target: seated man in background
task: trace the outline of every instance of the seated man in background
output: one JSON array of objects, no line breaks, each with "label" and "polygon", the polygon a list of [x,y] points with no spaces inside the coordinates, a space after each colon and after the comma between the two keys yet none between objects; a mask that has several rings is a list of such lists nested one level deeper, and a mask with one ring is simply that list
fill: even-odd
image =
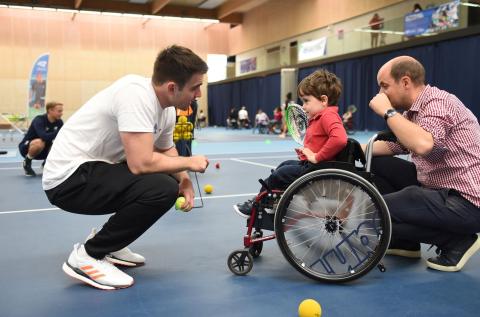
[{"label": "seated man in background", "polygon": [[[372,168],[376,184],[383,196],[391,214],[392,224],[392,238],[387,254],[420,258],[420,242],[436,246],[438,255],[427,260],[427,266],[432,269],[451,272],[461,270],[470,257],[480,248],[480,240],[476,233],[480,232],[480,128],[477,118],[456,96],[432,86],[425,84],[425,69],[414,57],[400,56],[389,61],[380,68],[377,77],[380,91],[370,102],[370,108],[377,114],[384,117],[388,126],[397,138],[397,142],[378,141],[374,143],[373,155],[380,156],[373,159]],[[411,153],[411,162],[390,155]]]},{"label": "seated man in background", "polygon": [[63,124],[61,118],[63,114],[63,104],[58,102],[53,101],[46,104],[46,109],[47,113],[45,114],[36,116],[31,123],[29,128],[23,139],[18,146],[20,153],[24,158],[23,166],[26,176],[37,176],[31,165],[32,159],[45,160],[50,150],[52,143]]},{"label": "seated man in background", "polygon": [[242,128],[249,128],[250,123],[248,113],[245,106],[242,106],[238,113],[239,127]]}]

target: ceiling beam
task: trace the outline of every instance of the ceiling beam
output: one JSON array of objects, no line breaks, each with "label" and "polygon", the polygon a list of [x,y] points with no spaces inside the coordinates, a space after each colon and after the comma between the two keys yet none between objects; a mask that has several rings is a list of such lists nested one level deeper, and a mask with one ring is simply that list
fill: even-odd
[{"label": "ceiling beam", "polygon": [[82,0],[82,9],[87,10],[92,10],[114,12],[127,13],[146,14],[151,14],[150,8],[150,4],[134,3],[127,2],[121,1],[109,1],[87,0]]},{"label": "ceiling beam", "polygon": [[228,0],[219,7],[217,13],[218,19],[221,19],[235,13],[248,11],[258,6],[259,6],[268,1],[269,0]]},{"label": "ceiling beam", "polygon": [[[217,19],[224,23],[228,23],[236,25],[242,23],[243,15],[241,12],[235,12],[229,9],[229,14],[224,14],[220,18],[217,9],[205,9],[192,7],[173,5],[168,4],[169,0],[158,0],[153,3],[148,2],[144,4],[140,3],[134,3],[123,1],[109,1],[87,0],[35,0],[33,5],[32,0],[0,1],[1,3],[31,6],[31,5],[55,8],[88,10],[103,11],[125,13],[142,14],[147,15],[151,14],[155,4],[158,8],[163,5],[155,15],[209,19]],[[237,3],[246,3],[251,5],[250,0],[242,0]],[[257,3],[267,0],[252,0]],[[235,8],[244,8],[246,7],[237,5]]]},{"label": "ceiling beam", "polygon": [[192,7],[179,6],[173,5],[166,5],[162,10],[160,15],[165,16],[188,17],[200,18],[207,19],[217,19],[216,10],[204,9]]},{"label": "ceiling beam", "polygon": [[81,7],[82,1],[83,0],[75,0],[74,3],[74,7],[75,9],[79,9]]},{"label": "ceiling beam", "polygon": [[151,9],[151,14],[154,15],[156,14],[170,2],[170,0],[155,0],[152,2]]},{"label": "ceiling beam", "polygon": [[237,25],[242,23],[243,21],[243,14],[241,13],[233,13],[231,14],[226,16],[222,18],[218,19],[221,23],[228,23],[233,25]]}]

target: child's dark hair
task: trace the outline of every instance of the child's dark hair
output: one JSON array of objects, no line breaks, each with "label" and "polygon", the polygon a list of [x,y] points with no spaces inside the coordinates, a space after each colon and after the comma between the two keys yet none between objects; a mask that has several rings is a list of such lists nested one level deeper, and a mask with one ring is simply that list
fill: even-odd
[{"label": "child's dark hair", "polygon": [[324,69],[319,69],[302,80],[298,86],[297,92],[299,96],[310,95],[320,100],[321,96],[325,94],[328,98],[329,105],[338,105],[338,100],[342,92],[342,84],[340,79],[334,74]]}]

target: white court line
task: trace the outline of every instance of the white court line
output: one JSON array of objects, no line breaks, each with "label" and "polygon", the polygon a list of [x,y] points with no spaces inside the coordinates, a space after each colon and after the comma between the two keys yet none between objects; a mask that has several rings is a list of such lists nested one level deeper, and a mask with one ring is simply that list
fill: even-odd
[{"label": "white court line", "polygon": [[[209,161],[227,161],[231,160],[248,159],[267,159],[288,158],[296,158],[296,156],[294,155],[280,155],[278,156],[254,156],[235,158],[230,157],[222,158],[209,158]],[[23,169],[23,167],[0,167],[0,170],[8,170]],[[13,162],[0,162],[0,164],[7,164],[9,163],[11,164],[20,163],[24,161],[15,161]],[[35,164],[32,168],[40,167],[41,165],[36,166]],[[250,162],[248,163],[252,164],[254,163]],[[269,167],[271,166],[267,166],[265,167]]]},{"label": "white court line", "polygon": [[0,215],[5,214],[12,214],[21,213],[38,212],[50,211],[61,210],[57,207],[52,208],[36,209],[34,209],[19,210],[11,211],[6,211],[0,212]]},{"label": "white court line", "polygon": [[270,156],[256,156],[242,157],[232,158],[234,157],[227,158],[229,157],[223,158],[209,158],[209,160],[214,161],[235,160],[233,159],[266,159],[285,158],[294,158],[297,156],[293,154],[292,155],[288,155]]},{"label": "white court line", "polygon": [[276,168],[276,166],[269,165],[260,163],[252,162],[240,159],[237,159],[233,158],[230,160],[234,161],[248,164],[264,167],[271,168]]},{"label": "white court line", "polygon": [[[23,170],[23,167],[0,167],[0,170]],[[41,165],[32,165],[32,168],[41,168]]]},{"label": "white court line", "polygon": [[[291,154],[293,155],[288,155],[268,156],[256,156],[238,157],[241,159],[265,159],[286,158],[296,158],[296,154]],[[233,157],[217,158],[212,158],[212,155],[207,155],[210,161],[225,161],[229,160],[234,159]],[[21,163],[24,161],[22,160],[18,160],[20,161],[15,161],[1,162],[0,160],[0,164],[10,164]],[[0,168],[0,170],[3,169],[11,169],[9,168]],[[222,155],[220,154],[214,154],[217,155]]]},{"label": "white court line", "polygon": [[[18,210],[8,211],[0,211],[0,215],[8,214],[29,213],[52,211],[60,210],[60,208],[56,207],[52,207],[54,208],[33,209]],[[202,196],[203,200],[216,199],[239,197],[249,196],[249,197],[257,195],[259,193],[247,193],[243,194],[234,194],[228,195],[206,196]],[[200,200],[200,197],[195,197],[195,200]]]}]

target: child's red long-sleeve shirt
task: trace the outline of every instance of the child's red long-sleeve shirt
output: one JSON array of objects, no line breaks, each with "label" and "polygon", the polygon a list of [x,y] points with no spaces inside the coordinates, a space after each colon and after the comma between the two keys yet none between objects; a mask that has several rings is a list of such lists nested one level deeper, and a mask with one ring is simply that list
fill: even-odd
[{"label": "child's red long-sleeve shirt", "polygon": [[[306,131],[304,142],[304,147],[309,149],[315,153],[315,157],[317,161],[324,161],[333,160],[338,153],[346,146],[347,140],[347,135],[341,119],[338,113],[338,106],[329,106],[309,120],[309,125]],[[299,160],[306,160],[307,158],[302,154]]]}]

